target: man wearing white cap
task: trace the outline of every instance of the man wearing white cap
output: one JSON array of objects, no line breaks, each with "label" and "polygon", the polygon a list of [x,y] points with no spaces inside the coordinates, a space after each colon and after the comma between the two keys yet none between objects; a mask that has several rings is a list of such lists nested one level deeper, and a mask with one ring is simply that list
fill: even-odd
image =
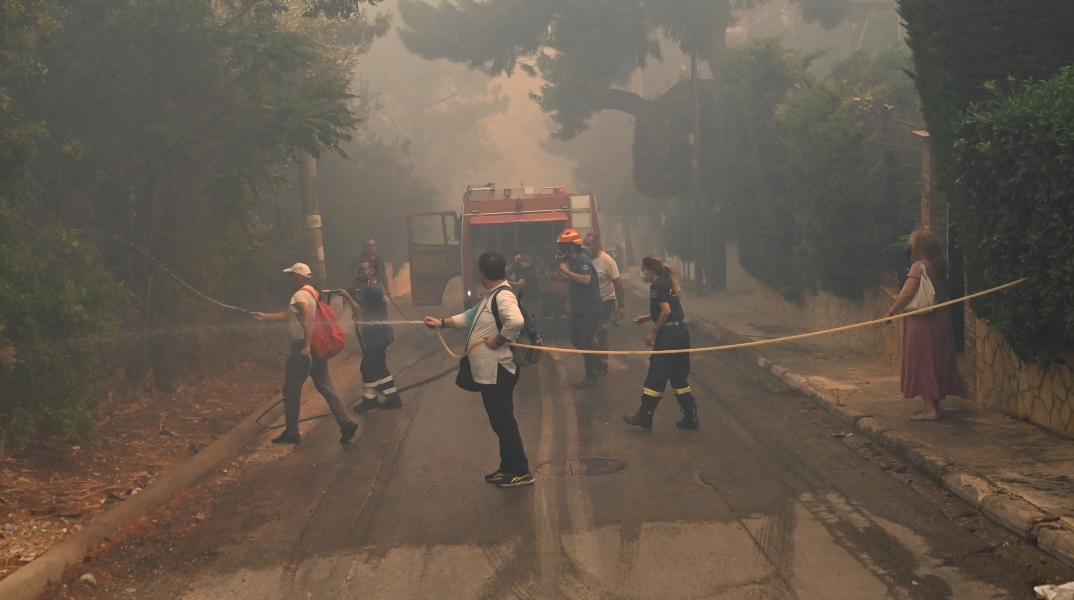
[{"label": "man wearing white cap", "polygon": [[283,433],[271,441],[276,444],[297,444],[300,440],[298,426],[301,398],[301,390],[307,378],[311,377],[318,392],[324,397],[340,427],[342,444],[351,441],[358,429],[358,425],[349,418],[341,399],[334,389],[328,370],[328,362],[312,354],[311,350],[317,302],[316,290],[309,285],[312,275],[310,268],[304,263],[297,263],[282,272],[288,274],[293,291],[288,310],[276,313],[252,313],[256,319],[286,323],[292,340],[290,351],[285,363],[285,379],[282,391],[286,425]]}]

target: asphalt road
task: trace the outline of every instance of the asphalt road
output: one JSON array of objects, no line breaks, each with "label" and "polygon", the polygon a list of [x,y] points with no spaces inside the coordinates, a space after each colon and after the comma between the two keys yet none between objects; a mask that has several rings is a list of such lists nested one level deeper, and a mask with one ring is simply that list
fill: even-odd
[{"label": "asphalt road", "polygon": [[[333,422],[312,429],[294,451],[261,445],[214,488],[211,511],[181,534],[149,533],[137,539],[142,550],[135,559],[97,557],[96,568],[110,570],[105,586],[82,592],[82,597],[211,599],[380,598],[798,598],[802,599],[957,598],[1030,598],[1029,584],[1072,575],[1070,570],[991,524],[967,506],[825,416],[808,401],[741,357],[721,354],[696,359],[691,382],[698,398],[702,430],[677,431],[678,408],[670,391],[661,404],[651,433],[628,427],[620,418],[636,409],[646,366],[645,358],[612,359],[612,371],[595,390],[574,390],[570,384],[582,375],[581,357],[550,355],[523,374],[515,395],[516,411],[537,484],[505,491],[485,483],[481,476],[497,467],[496,443],[477,395],[457,390],[450,376],[404,394],[404,409],[367,414],[356,443],[341,446]],[[390,364],[399,366],[434,346],[416,333],[403,336],[390,355]],[[443,354],[414,368],[402,379],[413,381],[452,365]],[[620,347],[641,349],[642,332],[628,324],[615,334]],[[558,325],[548,324],[553,343],[564,343]],[[712,342],[694,331],[695,345]]]}]

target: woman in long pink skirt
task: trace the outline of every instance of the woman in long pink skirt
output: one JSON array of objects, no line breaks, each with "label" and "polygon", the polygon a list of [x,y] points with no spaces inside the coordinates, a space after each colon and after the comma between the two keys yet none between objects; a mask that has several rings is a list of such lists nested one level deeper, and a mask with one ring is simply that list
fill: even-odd
[{"label": "woman in long pink skirt", "polygon": [[[905,398],[922,397],[924,409],[911,415],[911,420],[930,421],[940,419],[939,404],[946,396],[961,396],[965,394],[965,385],[958,371],[950,306],[904,318],[901,382],[901,391]],[[914,261],[902,290],[887,314],[891,316],[898,313],[912,300],[920,285],[922,272],[926,273],[935,288],[935,303],[939,304],[950,299],[947,277],[947,263],[941,243],[935,234],[927,230],[917,230],[910,237],[911,256]]]}]

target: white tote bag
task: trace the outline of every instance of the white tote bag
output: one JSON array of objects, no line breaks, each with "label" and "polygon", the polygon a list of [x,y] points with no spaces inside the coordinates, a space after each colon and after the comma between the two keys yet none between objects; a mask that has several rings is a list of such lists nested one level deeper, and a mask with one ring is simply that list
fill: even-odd
[{"label": "white tote bag", "polygon": [[916,293],[909,303],[905,306],[901,312],[911,312],[922,309],[931,307],[935,305],[935,289],[926,271],[924,263],[920,263],[920,282]]}]

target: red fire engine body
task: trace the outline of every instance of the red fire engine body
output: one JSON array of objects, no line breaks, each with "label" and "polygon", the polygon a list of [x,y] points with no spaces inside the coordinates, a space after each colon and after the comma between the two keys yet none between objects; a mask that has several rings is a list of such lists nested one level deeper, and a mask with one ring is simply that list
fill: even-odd
[{"label": "red fire engine body", "polygon": [[555,261],[557,235],[565,228],[574,228],[584,235],[591,232],[600,233],[596,198],[591,194],[572,194],[561,187],[545,188],[536,193],[532,188],[496,190],[494,184],[468,186],[463,199],[462,213],[443,211],[417,213],[406,216],[413,306],[441,305],[448,281],[461,274],[463,302],[466,307],[474,306],[483,293],[477,271],[477,259],[485,251],[499,252],[509,263],[524,250],[532,255],[538,276],[541,299],[523,298],[529,306],[549,316],[564,310],[567,293],[567,281],[553,275],[559,263]]}]

